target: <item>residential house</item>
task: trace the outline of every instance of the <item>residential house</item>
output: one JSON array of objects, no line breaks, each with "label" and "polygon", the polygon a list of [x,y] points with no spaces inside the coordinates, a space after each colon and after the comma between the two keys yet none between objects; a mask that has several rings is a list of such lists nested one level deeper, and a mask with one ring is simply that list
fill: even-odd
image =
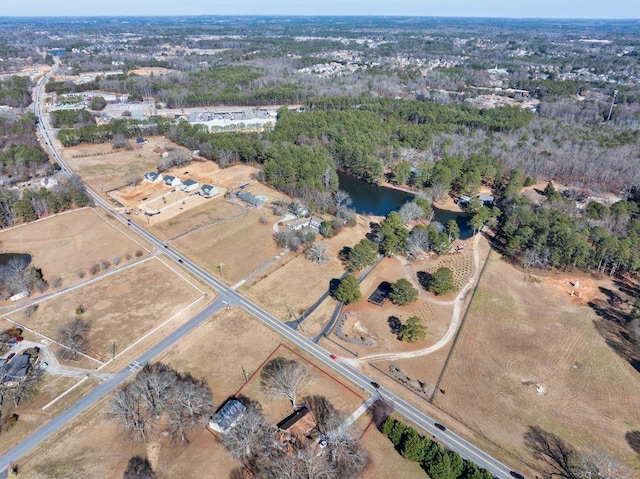
[{"label": "residential house", "polygon": [[295,230],[300,230],[304,228],[308,228],[313,230],[314,232],[318,233],[323,220],[317,217],[312,217],[308,218],[301,218],[294,220],[287,224],[288,228]]},{"label": "residential house", "polygon": [[163,181],[163,175],[159,173],[155,172],[146,172],[143,177],[144,181],[145,181],[153,183],[158,183]]},{"label": "residential house", "polygon": [[478,197],[483,203],[486,206],[491,206],[495,203],[494,202],[495,199],[493,195],[479,194]]},{"label": "residential house", "polygon": [[237,192],[237,197],[249,204],[250,204],[256,207],[262,207],[266,202],[263,197],[253,195],[244,191]]},{"label": "residential house", "polygon": [[305,406],[298,409],[278,423],[277,428],[284,443],[296,444],[306,443],[314,439],[318,436],[317,421],[313,413]]},{"label": "residential house", "polygon": [[24,379],[28,373],[30,365],[30,355],[26,354],[18,354],[12,358],[12,359],[1,366],[0,371],[1,383],[8,386],[15,385]]},{"label": "residential house", "polygon": [[200,186],[199,182],[196,181],[191,179],[186,179],[182,184],[182,190],[186,192],[191,192],[197,190]]},{"label": "residential house", "polygon": [[170,175],[165,175],[162,181],[163,181],[164,185],[166,186],[173,187],[180,186],[182,183],[181,179],[177,177]]},{"label": "residential house", "polygon": [[199,194],[204,197],[206,198],[210,198],[219,194],[219,192],[218,188],[212,185],[207,184],[203,184],[200,189]]},{"label": "residential house", "polygon": [[40,181],[40,186],[49,189],[58,186],[58,182],[55,178],[49,177],[43,177]]},{"label": "residential house", "polygon": [[235,423],[246,411],[246,407],[241,402],[234,398],[229,398],[209,421],[209,427],[215,431],[224,434],[228,432]]}]

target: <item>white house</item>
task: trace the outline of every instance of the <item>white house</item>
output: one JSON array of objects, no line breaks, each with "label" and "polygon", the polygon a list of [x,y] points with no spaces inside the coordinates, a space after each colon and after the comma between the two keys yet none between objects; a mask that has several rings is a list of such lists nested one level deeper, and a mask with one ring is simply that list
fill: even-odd
[{"label": "white house", "polygon": [[167,176],[164,176],[163,181],[164,185],[167,186],[171,187],[180,186],[182,183],[181,179],[177,177],[169,175],[165,175]]},{"label": "white house", "polygon": [[10,301],[17,301],[21,299],[25,298],[29,296],[29,291],[27,291],[25,290],[10,297]]},{"label": "white house", "polygon": [[146,174],[145,172],[143,179],[146,181],[153,183],[158,183],[163,181],[163,177],[162,174],[155,172],[147,172]]},{"label": "white house", "polygon": [[186,179],[182,184],[182,190],[186,192],[189,192],[194,191],[198,189],[200,185],[197,181],[190,179]]},{"label": "white house", "polygon": [[206,198],[210,198],[219,194],[219,192],[218,188],[212,185],[207,184],[203,184],[200,189],[199,194],[204,197]]},{"label": "white house", "polygon": [[40,180],[40,186],[49,189],[54,187],[58,185],[58,181],[54,178],[50,177],[45,177]]}]

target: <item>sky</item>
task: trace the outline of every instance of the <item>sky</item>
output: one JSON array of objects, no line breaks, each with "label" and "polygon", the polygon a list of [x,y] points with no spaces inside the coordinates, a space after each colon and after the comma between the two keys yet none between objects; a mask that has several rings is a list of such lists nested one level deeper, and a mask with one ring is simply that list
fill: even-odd
[{"label": "sky", "polygon": [[640,19],[640,1],[635,0],[445,0],[0,0],[0,16],[138,16],[161,15],[372,15],[415,16],[485,17],[542,18],[607,18]]}]

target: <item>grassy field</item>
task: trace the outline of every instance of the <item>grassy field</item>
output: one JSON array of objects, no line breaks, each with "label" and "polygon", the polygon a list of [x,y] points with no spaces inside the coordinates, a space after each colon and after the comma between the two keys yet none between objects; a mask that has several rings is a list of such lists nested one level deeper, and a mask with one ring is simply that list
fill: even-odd
[{"label": "grassy field", "polygon": [[81,271],[85,277],[90,277],[89,269],[94,264],[106,261],[113,263],[117,257],[122,265],[137,257],[136,252],[140,251],[139,255],[147,254],[146,244],[135,241],[120,229],[121,225],[114,224],[100,211],[89,209],[83,209],[51,217],[22,226],[0,232],[0,242],[5,252],[26,253],[32,255],[32,264],[42,269],[44,277],[52,286],[54,278],[60,278],[62,288],[84,281],[78,276]]},{"label": "grassy field", "polygon": [[440,408],[466,425],[507,461],[527,471],[525,464],[517,464],[516,457],[530,464],[534,463],[523,443],[523,436],[529,425],[535,425],[560,436],[580,450],[601,449],[633,468],[637,475],[640,470],[640,457],[626,444],[625,433],[640,428],[640,375],[609,348],[595,326],[600,320],[587,305],[586,298],[600,295],[598,286],[608,286],[609,280],[594,281],[586,277],[579,280],[591,286],[583,286],[585,296],[581,299],[569,296],[568,280],[575,281],[577,276],[560,280],[558,275],[532,283],[528,275],[512,267],[495,255],[489,264],[442,386],[447,394],[438,396],[437,403]]},{"label": "grassy field", "polygon": [[172,247],[176,248],[210,272],[220,276],[219,266],[222,265],[222,279],[229,283],[234,284],[271,259],[281,251],[274,242],[272,225],[268,223],[264,224],[259,221],[259,217],[269,212],[265,209],[248,208],[245,216],[236,220],[206,227],[197,230],[172,242]]},{"label": "grassy field", "polygon": [[169,141],[160,138],[152,137],[148,143],[140,148],[135,148],[131,150],[113,150],[110,143],[97,144],[93,145],[83,144],[75,147],[62,149],[62,156],[73,171],[77,173],[94,191],[105,192],[120,188],[132,182],[132,178],[141,179],[146,171],[156,171],[156,161],[160,156],[152,151],[157,146],[171,145]]},{"label": "grassy field", "polygon": [[[356,226],[342,229],[339,234],[329,239],[318,238],[318,241],[325,243],[328,249],[329,262],[322,265],[313,264],[304,257],[303,250],[296,253],[289,253],[269,268],[252,278],[239,289],[248,298],[256,302],[280,319],[287,321],[298,317],[311,306],[328,290],[331,280],[339,278],[344,274],[345,268],[338,258],[339,251],[346,246],[354,246],[364,235],[367,230],[362,217]],[[335,305],[335,301],[329,297],[325,302]]]},{"label": "grassy field", "polygon": [[[146,445],[128,440],[122,431],[106,418],[104,400],[20,461],[22,474],[31,478],[75,478],[98,477],[109,479],[121,478],[128,459],[135,454],[149,455],[161,478],[188,477],[225,478],[239,463],[229,457],[213,435],[203,428],[197,428],[189,433],[190,444],[173,443],[168,435],[160,433],[158,439]],[[216,315],[173,346],[157,359],[170,364],[178,370],[191,372],[194,376],[204,378],[212,388],[216,408],[245,384],[243,369],[251,376],[271,354],[292,355],[286,348],[275,349],[280,345],[280,337],[242,310],[233,308]],[[329,398],[339,410],[349,414],[362,403],[359,396],[320,369],[309,365],[316,377],[304,394],[322,394]],[[262,402],[266,412],[275,423],[290,410],[290,404],[284,399],[268,400],[259,389],[259,373],[240,392]],[[374,451],[377,463],[383,461],[383,452]],[[357,426],[363,429],[364,421],[360,421]],[[378,442],[367,439],[368,443]]]},{"label": "grassy field", "polygon": [[29,319],[20,311],[8,317],[50,338],[58,338],[57,330],[64,323],[73,318],[77,307],[81,305],[86,309],[81,316],[91,324],[87,354],[105,362],[112,357],[114,341],[117,351],[121,351],[145,333],[177,314],[203,294],[178,276],[176,272],[157,259],[153,258],[103,278],[43,301]]},{"label": "grassy field", "polygon": [[19,414],[19,420],[9,431],[3,431],[0,443],[0,453],[4,453],[16,444],[23,440],[30,434],[48,422],[50,418],[61,412],[79,399],[98,383],[93,379],[84,381],[84,383],[69,393],[45,411],[42,408],[68,389],[78,383],[81,379],[56,376],[45,374],[38,384],[39,390],[37,394],[21,404],[16,408],[12,408],[11,413]]}]

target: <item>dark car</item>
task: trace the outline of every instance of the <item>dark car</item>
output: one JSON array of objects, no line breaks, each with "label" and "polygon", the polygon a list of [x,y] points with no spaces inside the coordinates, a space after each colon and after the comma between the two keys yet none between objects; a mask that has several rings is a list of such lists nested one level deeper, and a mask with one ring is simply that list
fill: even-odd
[{"label": "dark car", "polygon": [[510,471],[510,475],[516,479],[525,479],[525,477],[521,474],[515,471]]},{"label": "dark car", "polygon": [[183,263],[183,260],[179,258],[178,261],[179,263]]},{"label": "dark car", "polygon": [[446,431],[446,427],[441,424],[437,423],[434,423],[434,426],[437,428],[442,431]]},{"label": "dark car", "polygon": [[374,388],[379,389],[380,387],[380,386],[377,382],[371,381],[371,384]]}]

